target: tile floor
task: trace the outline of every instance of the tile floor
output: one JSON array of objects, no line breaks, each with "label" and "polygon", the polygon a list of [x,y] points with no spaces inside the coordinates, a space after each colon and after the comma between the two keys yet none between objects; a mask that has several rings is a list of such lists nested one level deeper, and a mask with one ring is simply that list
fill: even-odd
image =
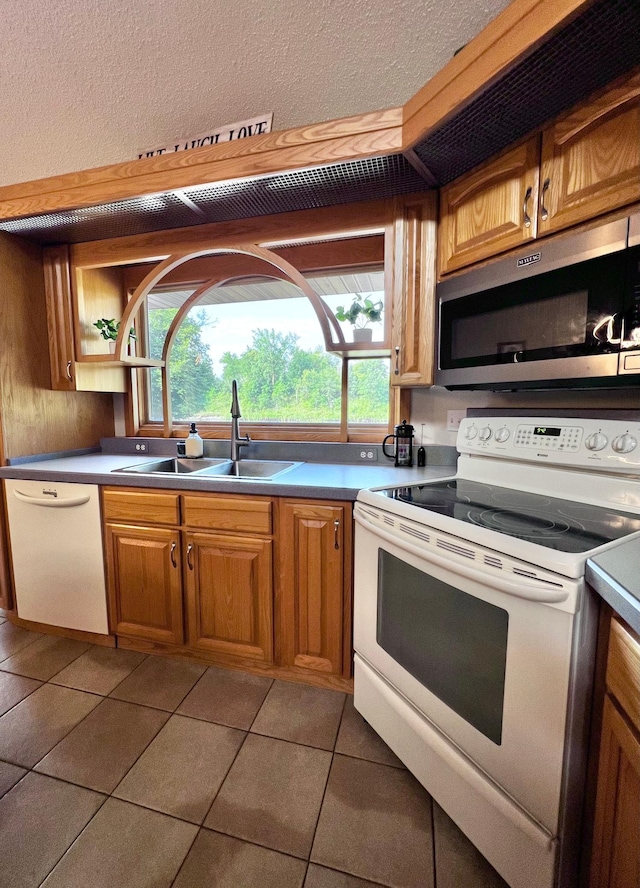
[{"label": "tile floor", "polygon": [[0,888],[200,888],[507,888],[501,879],[353,708],[352,698],[344,694],[168,658],[104,648],[22,630],[0,617]]}]

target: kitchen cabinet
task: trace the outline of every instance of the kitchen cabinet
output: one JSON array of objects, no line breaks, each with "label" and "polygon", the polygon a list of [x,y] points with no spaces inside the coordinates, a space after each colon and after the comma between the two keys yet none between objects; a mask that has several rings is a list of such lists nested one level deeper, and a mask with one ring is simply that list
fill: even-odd
[{"label": "kitchen cabinet", "polygon": [[284,499],[280,504],[279,543],[279,601],[280,661],[296,671],[351,676],[351,531],[352,523],[351,504],[346,502],[303,501]]},{"label": "kitchen cabinet", "polygon": [[556,120],[542,132],[542,139],[538,133],[441,189],[439,243],[439,273],[445,274],[486,259],[539,237],[585,221],[640,200],[640,72],[617,81]]},{"label": "kitchen cabinet", "polygon": [[600,752],[590,879],[590,888],[636,888],[640,883],[640,637],[618,620],[613,618],[610,631]]},{"label": "kitchen cabinet", "polygon": [[392,362],[391,385],[398,386],[432,385],[434,372],[435,274],[437,201],[435,191],[416,198],[398,199],[394,202],[393,220],[384,254],[392,257],[389,264],[392,278],[392,341],[391,358]]}]

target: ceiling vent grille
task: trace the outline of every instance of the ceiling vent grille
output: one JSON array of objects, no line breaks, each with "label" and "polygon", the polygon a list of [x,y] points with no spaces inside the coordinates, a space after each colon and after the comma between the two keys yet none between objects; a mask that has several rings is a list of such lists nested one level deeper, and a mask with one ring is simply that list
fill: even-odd
[{"label": "ceiling vent grille", "polygon": [[640,0],[598,0],[593,5],[530,54],[501,79],[485,90],[465,108],[414,147],[414,152],[433,175],[439,185],[444,185],[575,104],[640,63]]}]

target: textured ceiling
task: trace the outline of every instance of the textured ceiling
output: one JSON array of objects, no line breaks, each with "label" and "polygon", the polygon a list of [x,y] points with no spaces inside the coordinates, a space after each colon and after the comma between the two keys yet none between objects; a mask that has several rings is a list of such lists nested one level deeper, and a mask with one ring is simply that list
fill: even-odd
[{"label": "textured ceiling", "polygon": [[240,120],[273,110],[275,130],[402,104],[447,62],[455,50],[474,36],[507,5],[506,0],[316,0],[255,0],[250,4],[231,3],[226,0],[181,0],[175,3],[123,0],[92,2],[85,0],[0,0],[0,186],[131,159],[138,151],[207,130],[211,126]]}]

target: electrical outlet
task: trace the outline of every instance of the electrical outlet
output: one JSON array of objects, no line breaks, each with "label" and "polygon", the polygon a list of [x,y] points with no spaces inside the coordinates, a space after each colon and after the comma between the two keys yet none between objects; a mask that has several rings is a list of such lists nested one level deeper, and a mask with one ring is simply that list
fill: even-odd
[{"label": "electrical outlet", "polygon": [[457,432],[460,426],[461,420],[466,417],[466,410],[449,410],[447,413],[447,431],[453,431]]},{"label": "electrical outlet", "polygon": [[147,450],[147,443],[137,442],[135,445],[135,450],[138,452],[146,452]]},{"label": "electrical outlet", "polygon": [[364,449],[360,451],[359,456],[360,460],[367,461],[377,461],[377,450],[371,449]]}]

